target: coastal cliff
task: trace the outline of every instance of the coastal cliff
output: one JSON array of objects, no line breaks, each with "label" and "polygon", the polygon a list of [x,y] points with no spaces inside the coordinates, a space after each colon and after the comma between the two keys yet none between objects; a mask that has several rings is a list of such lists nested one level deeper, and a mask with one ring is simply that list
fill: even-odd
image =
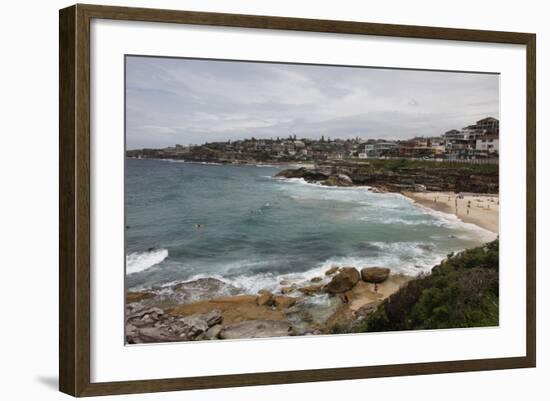
[{"label": "coastal cliff", "polygon": [[301,178],[308,182],[313,182],[331,186],[369,186],[385,192],[420,191],[438,191],[484,193],[499,193],[499,182],[498,165],[489,165],[438,163],[431,161],[423,162],[404,160],[376,160],[368,162],[355,162],[337,161],[329,163],[319,164],[311,168],[286,169],[278,173],[275,177],[284,178]]}]

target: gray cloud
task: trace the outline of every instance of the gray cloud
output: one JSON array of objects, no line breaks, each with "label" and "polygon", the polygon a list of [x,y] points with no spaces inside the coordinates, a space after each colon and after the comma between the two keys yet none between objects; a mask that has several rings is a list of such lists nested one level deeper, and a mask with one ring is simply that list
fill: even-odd
[{"label": "gray cloud", "polygon": [[406,138],[418,135],[439,135],[449,129],[462,127],[488,115],[499,117],[499,75],[447,72],[263,63],[143,57],[131,56],[126,59],[127,148],[160,147],[176,144],[192,144],[248,137],[284,137],[292,133],[300,137],[324,137]]}]

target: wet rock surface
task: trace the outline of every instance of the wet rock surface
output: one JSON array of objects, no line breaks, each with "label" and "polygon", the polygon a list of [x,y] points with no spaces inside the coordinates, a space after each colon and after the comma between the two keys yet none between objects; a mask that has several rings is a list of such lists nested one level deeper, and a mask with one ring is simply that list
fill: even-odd
[{"label": "wet rock surface", "polygon": [[381,284],[378,292],[374,292],[374,284],[362,281],[360,272],[354,267],[333,266],[325,275],[301,280],[283,280],[274,292],[262,288],[257,294],[235,294],[208,298],[208,290],[214,290],[216,294],[232,293],[238,290],[221,280],[208,278],[195,280],[158,288],[139,291],[134,290],[127,293],[126,316],[126,339],[129,344],[190,341],[216,340],[322,334],[332,332],[334,327],[346,327],[373,312],[381,300],[397,290],[405,280],[391,275]]}]

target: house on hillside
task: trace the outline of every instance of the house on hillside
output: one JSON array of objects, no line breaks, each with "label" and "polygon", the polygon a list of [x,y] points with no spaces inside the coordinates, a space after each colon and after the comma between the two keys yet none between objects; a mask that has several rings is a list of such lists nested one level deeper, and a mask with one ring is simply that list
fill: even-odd
[{"label": "house on hillside", "polygon": [[397,147],[397,145],[395,142],[383,141],[377,142],[371,142],[364,145],[364,150],[361,154],[366,154],[366,157],[361,158],[378,157],[384,156],[389,152]]},{"label": "house on hillside", "polygon": [[435,155],[441,155],[445,153],[446,149],[446,140],[440,137],[430,137],[432,138],[428,138],[427,145],[432,151]]},{"label": "house on hillside", "polygon": [[476,139],[476,148],[475,146],[476,151],[482,154],[485,154],[489,156],[499,152],[499,136],[495,134],[487,134]]},{"label": "house on hillside", "polygon": [[498,134],[499,132],[499,120],[495,118],[491,117],[487,117],[478,121],[477,121],[475,126],[479,129],[485,130],[487,133],[494,134]]}]

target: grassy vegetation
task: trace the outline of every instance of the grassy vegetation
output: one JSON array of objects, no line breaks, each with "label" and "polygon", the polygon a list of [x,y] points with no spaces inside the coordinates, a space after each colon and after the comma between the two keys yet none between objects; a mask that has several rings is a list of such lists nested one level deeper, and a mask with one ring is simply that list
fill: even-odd
[{"label": "grassy vegetation", "polygon": [[437,169],[451,169],[458,170],[460,169],[471,172],[475,172],[489,174],[498,174],[499,170],[498,164],[476,164],[452,162],[444,161],[438,162],[427,160],[395,159],[390,159],[386,160],[380,159],[348,159],[358,163],[367,163],[375,169],[382,169],[396,171],[403,169],[414,169],[419,168],[428,170]]},{"label": "grassy vegetation", "polygon": [[353,332],[371,332],[405,330],[434,329],[497,326],[499,322],[499,244],[496,240],[483,246],[467,250],[456,255],[451,255],[444,261],[433,269],[432,273],[411,281],[404,287],[384,301],[377,310],[365,320],[354,327]]}]

